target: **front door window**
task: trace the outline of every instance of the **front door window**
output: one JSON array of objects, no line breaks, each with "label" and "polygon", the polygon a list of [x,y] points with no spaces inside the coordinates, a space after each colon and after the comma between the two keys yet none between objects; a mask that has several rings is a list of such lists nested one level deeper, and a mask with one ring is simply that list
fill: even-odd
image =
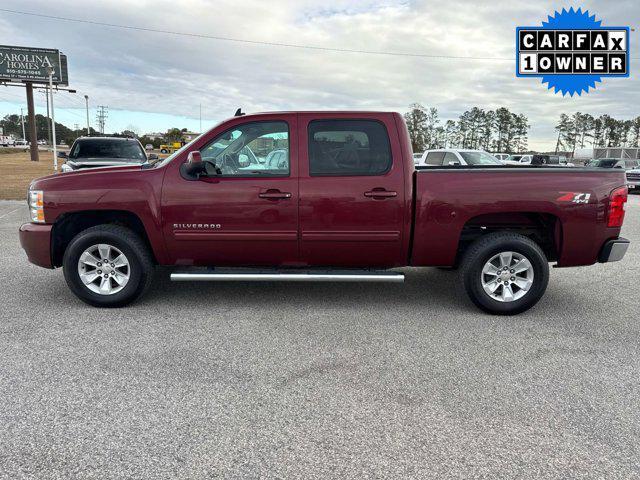
[{"label": "front door window", "polygon": [[288,176],[290,171],[289,158],[289,133],[287,123],[278,121],[269,122],[253,122],[237,126],[221,134],[200,150],[201,155],[206,167],[207,175],[266,177],[279,176]]}]

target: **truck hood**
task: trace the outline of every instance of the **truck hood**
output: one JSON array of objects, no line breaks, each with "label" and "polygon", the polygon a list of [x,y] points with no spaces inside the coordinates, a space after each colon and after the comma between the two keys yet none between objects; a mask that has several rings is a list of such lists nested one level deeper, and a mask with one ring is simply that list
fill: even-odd
[{"label": "truck hood", "polygon": [[126,165],[80,169],[66,173],[59,173],[31,181],[30,189],[44,191],[45,221],[54,224],[59,215],[75,211],[101,209],[124,210],[128,211],[138,208],[149,210],[153,209],[156,204],[164,174],[164,169],[145,168],[141,165]]},{"label": "truck hood", "polygon": [[134,175],[142,170],[140,164],[122,164],[111,166],[97,166],[93,168],[78,169],[45,176],[33,180],[31,184],[33,189],[38,189],[54,187],[59,185],[69,183],[64,179],[74,178],[73,183],[78,185],[78,182],[82,182],[85,177],[88,180],[97,177],[106,177],[111,175],[120,173],[128,175]]}]

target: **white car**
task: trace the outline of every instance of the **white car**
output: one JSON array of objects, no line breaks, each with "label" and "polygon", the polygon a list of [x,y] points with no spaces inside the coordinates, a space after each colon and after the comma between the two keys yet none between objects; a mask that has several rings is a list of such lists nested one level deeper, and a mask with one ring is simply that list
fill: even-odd
[{"label": "white car", "polygon": [[16,143],[13,137],[9,136],[0,135],[0,146],[4,147],[15,146]]},{"label": "white car", "polygon": [[525,155],[519,154],[517,155],[509,155],[506,159],[501,162],[506,165],[531,165],[533,159],[533,155]]},{"label": "white car", "polygon": [[418,165],[424,154],[422,153],[413,153],[413,158],[415,166],[416,165]]},{"label": "white car", "polygon": [[635,169],[626,171],[627,185],[630,192],[640,192],[640,168]]},{"label": "white car", "polygon": [[502,162],[506,160],[507,160],[510,155],[511,154],[505,153],[493,153],[493,156]]},{"label": "white car", "polygon": [[456,166],[479,165],[502,165],[502,163],[492,155],[484,151],[467,149],[438,149],[436,150],[427,150],[417,164],[421,166]]},{"label": "white car", "polygon": [[640,192],[640,167],[639,167],[626,171],[627,187],[628,185],[629,192]]}]

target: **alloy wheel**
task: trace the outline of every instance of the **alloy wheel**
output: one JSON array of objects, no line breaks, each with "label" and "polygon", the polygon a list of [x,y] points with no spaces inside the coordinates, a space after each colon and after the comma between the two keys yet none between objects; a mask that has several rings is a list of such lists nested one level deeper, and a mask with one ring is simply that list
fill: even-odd
[{"label": "alloy wheel", "polygon": [[97,244],[88,248],[80,255],[78,263],[78,275],[83,284],[90,290],[95,293],[102,295],[112,295],[121,291],[127,284],[130,278],[131,270],[129,261],[122,251],[112,245],[104,244]]}]

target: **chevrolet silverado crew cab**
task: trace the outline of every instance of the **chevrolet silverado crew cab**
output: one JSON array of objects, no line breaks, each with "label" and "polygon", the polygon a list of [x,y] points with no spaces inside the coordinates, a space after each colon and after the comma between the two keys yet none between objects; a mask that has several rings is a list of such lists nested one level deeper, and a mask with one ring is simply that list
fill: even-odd
[{"label": "chevrolet silverado crew cab", "polygon": [[527,310],[541,298],[548,284],[549,266],[568,267],[621,260],[630,242],[619,237],[628,193],[623,170],[470,165],[414,167],[411,143],[402,116],[396,113],[354,112],[286,112],[236,116],[226,120],[165,159],[140,165],[85,169],[33,180],[27,196],[32,221],[20,227],[20,241],[31,263],[47,268],[62,267],[69,287],[80,299],[94,306],[111,307],[126,305],[141,296],[151,283],[155,265],[172,266],[172,281],[403,281],[403,274],[393,268],[408,266],[457,267],[465,290],[476,306],[491,313],[512,314]]}]

